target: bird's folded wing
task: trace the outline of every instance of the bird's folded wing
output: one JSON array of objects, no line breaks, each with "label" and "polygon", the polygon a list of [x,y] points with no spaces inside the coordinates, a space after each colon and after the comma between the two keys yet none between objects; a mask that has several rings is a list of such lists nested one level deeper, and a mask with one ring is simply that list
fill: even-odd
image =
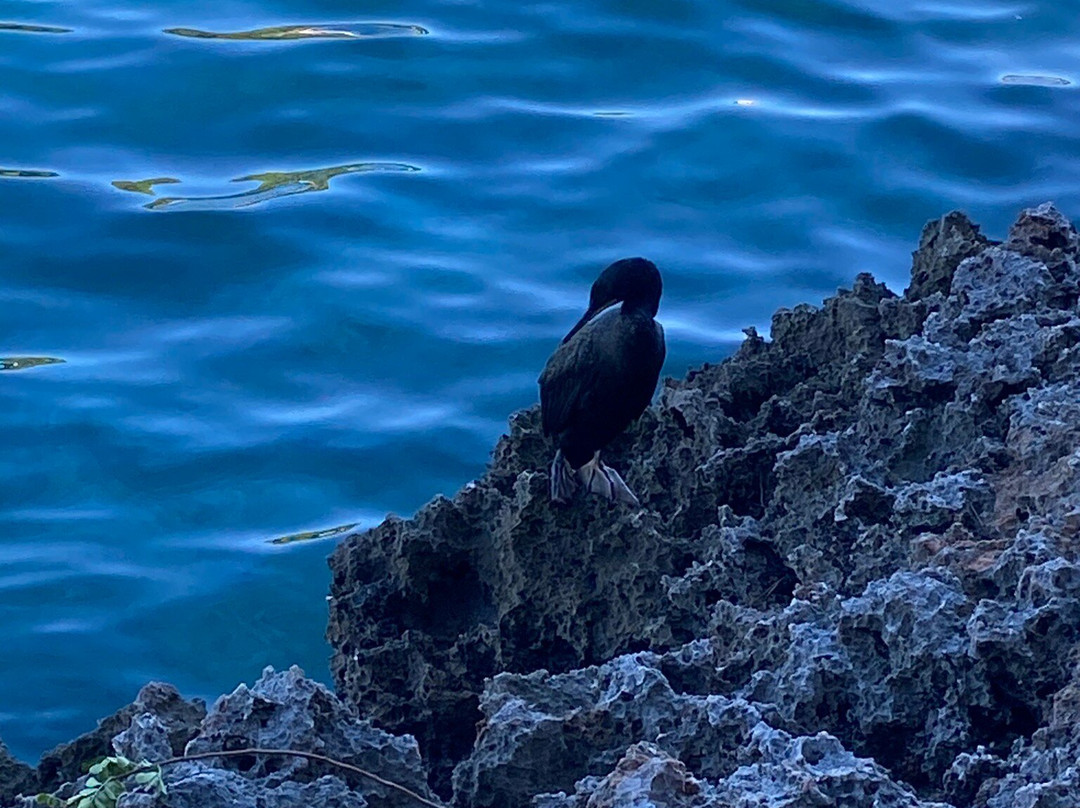
[{"label": "bird's folded wing", "polygon": [[539,379],[544,435],[556,435],[565,430],[577,413],[589,407],[589,400],[599,383],[603,365],[591,360],[591,347],[588,341],[576,339],[561,345],[550,358]]}]

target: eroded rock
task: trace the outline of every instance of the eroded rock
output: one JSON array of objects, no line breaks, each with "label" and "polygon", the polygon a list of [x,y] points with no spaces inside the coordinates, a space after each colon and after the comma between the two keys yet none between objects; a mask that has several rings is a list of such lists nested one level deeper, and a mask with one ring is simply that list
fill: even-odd
[{"label": "eroded rock", "polygon": [[450,499],[436,499],[412,520],[395,519],[343,542],[334,556],[329,638],[335,649],[333,671],[339,691],[389,731],[416,733],[437,790],[464,806],[535,803],[544,806],[632,805],[920,805],[948,799],[958,806],[1048,805],[1073,788],[1063,730],[1052,730],[1053,713],[1070,684],[1080,618],[1075,584],[1080,516],[1080,238],[1052,205],[1023,212],[1004,242],[990,242],[959,212],[926,225],[903,298],[865,275],[822,305],[777,311],[768,342],[752,331],[733,357],[663,384],[658,402],[612,447],[608,457],[643,499],[640,513],[585,499],[568,509],[551,509],[546,494],[549,455],[535,408],[514,415],[486,474]]},{"label": "eroded rock", "polygon": [[[182,756],[204,756],[194,760],[173,762],[161,767],[167,794],[143,793],[131,777],[125,782],[130,791],[122,796],[116,808],[245,808],[418,808],[423,802],[384,781],[407,789],[437,805],[425,781],[425,773],[414,738],[393,736],[373,727],[322,685],[306,678],[298,667],[279,673],[268,667],[254,686],[240,685],[233,692],[218,699],[208,712],[201,701],[184,701],[172,686],[154,682],[143,688],[135,702],[99,724],[99,729],[128,724],[110,739],[111,750],[74,762],[81,772],[60,785],[57,795],[66,799],[86,785],[85,767],[102,756],[121,755],[131,760],[158,763]],[[325,761],[269,752],[253,752],[220,757],[204,757],[208,752],[248,750],[294,750],[329,758]],[[347,769],[338,763],[361,768],[384,782]],[[17,804],[27,808],[36,803],[29,799]]]},{"label": "eroded rock", "polygon": [[13,757],[6,746],[0,740],[0,805],[4,805],[14,801],[20,795],[29,795],[35,793],[39,790],[39,783],[37,773],[34,769]]},{"label": "eroded rock", "polygon": [[84,774],[86,763],[114,754],[113,738],[128,730],[134,717],[146,713],[153,714],[161,726],[160,749],[168,748],[172,754],[180,754],[188,740],[194,736],[197,725],[205,714],[205,705],[199,700],[184,700],[175,688],[168,684],[152,682],[142,688],[135,701],[111,716],[102,719],[96,729],[66,744],[62,744],[42,756],[37,771],[41,790],[51,792],[63,784],[74,781]]}]

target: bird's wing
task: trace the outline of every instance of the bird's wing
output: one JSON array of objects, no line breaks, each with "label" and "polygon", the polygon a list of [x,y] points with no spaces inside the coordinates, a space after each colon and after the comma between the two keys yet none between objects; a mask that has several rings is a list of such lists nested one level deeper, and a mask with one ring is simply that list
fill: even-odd
[{"label": "bird's wing", "polygon": [[585,340],[575,339],[561,345],[552,355],[539,378],[543,430],[545,435],[555,435],[563,431],[572,420],[575,413],[588,407],[588,400],[597,383],[601,368],[598,363],[588,361],[589,343]]},{"label": "bird's wing", "polygon": [[659,322],[651,321],[648,329],[642,329],[639,333],[640,342],[635,342],[635,355],[638,360],[624,370],[624,374],[619,381],[619,385],[627,392],[621,400],[616,419],[624,417],[630,422],[637,418],[651,403],[666,354],[666,348],[663,329]]}]

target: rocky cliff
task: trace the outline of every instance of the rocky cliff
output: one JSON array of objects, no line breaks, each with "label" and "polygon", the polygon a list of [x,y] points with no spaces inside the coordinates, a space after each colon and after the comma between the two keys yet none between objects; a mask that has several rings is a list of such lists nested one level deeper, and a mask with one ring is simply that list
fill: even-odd
[{"label": "rocky cliff", "polygon": [[[337,696],[290,670],[220,699],[207,715],[163,686],[153,686],[94,733],[46,757],[37,771],[0,759],[2,797],[78,778],[77,760],[115,750],[156,759],[180,752],[275,744],[328,753],[460,807],[852,808],[1074,808],[1080,804],[1080,256],[1078,233],[1051,205],[1024,211],[1003,242],[990,241],[959,212],[927,224],[913,259],[911,286],[899,297],[865,274],[823,305],[776,312],[769,342],[752,331],[734,357],[664,384],[657,403],[606,454],[644,503],[639,512],[592,498],[554,509],[547,498],[549,452],[535,408],[514,415],[485,476],[448,498],[344,540],[333,555],[329,630]],[[409,798],[310,762],[254,756],[169,767],[167,805],[406,806]],[[122,808],[155,804],[130,794]]]},{"label": "rocky cliff", "polygon": [[535,408],[515,414],[486,474],[450,499],[436,498],[410,520],[394,519],[345,541],[334,555],[329,635],[337,691],[383,728],[416,735],[438,792],[463,806],[752,805],[918,805],[943,800],[957,806],[1080,805],[1077,645],[1080,632],[1080,344],[1080,246],[1075,229],[1050,205],[1023,212],[1003,243],[989,241],[959,212],[928,224],[914,255],[911,286],[899,297],[866,275],[823,305],[776,312],[770,342],[752,333],[732,358],[665,383],[657,403],[607,455],[644,502],[640,513],[591,498],[559,510],[548,503],[546,466],[550,456]]}]

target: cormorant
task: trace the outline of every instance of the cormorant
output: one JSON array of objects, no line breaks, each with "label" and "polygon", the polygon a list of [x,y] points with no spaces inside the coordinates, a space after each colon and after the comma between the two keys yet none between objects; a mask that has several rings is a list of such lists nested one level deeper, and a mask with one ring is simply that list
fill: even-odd
[{"label": "cormorant", "polygon": [[551,468],[551,500],[557,503],[567,503],[576,488],[573,473],[585,484],[587,490],[636,507],[640,503],[618,474],[600,461],[600,450],[640,416],[651,401],[666,353],[663,329],[655,320],[662,291],[662,280],[656,265],[643,258],[620,259],[606,268],[592,285],[588,309],[550,357],[539,379],[543,433],[554,438],[557,449]]}]

